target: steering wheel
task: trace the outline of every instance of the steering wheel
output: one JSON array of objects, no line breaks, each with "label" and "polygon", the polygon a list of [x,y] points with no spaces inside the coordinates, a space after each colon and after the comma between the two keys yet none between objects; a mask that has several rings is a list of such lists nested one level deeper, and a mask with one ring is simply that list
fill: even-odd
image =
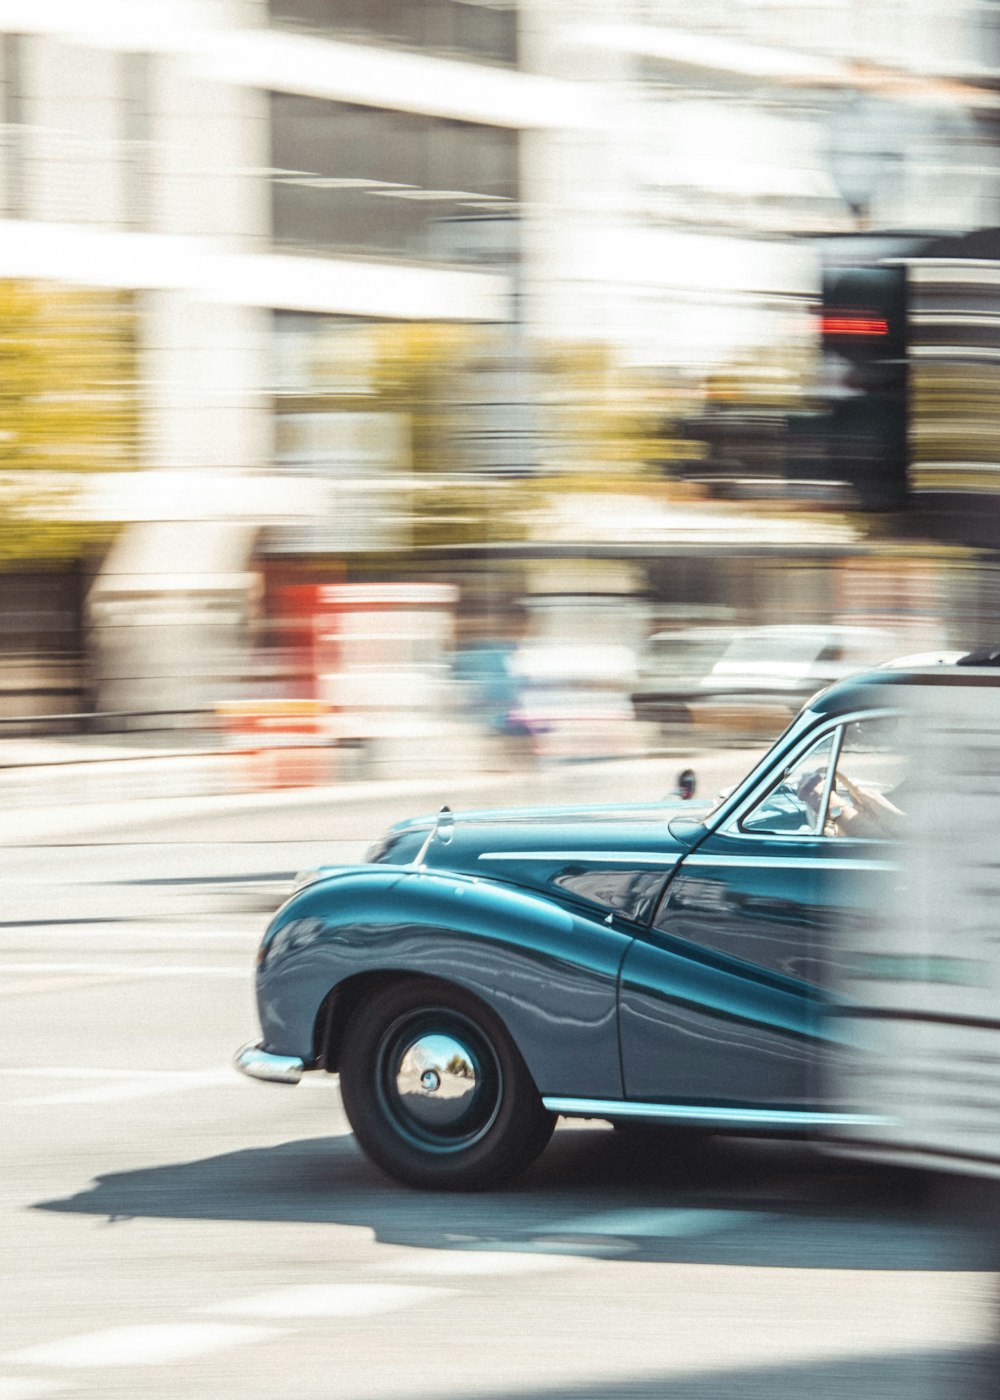
[{"label": "steering wheel", "polygon": [[742,824],[744,829],[777,832],[797,830],[801,827],[806,810],[797,796],[795,788],[788,779],[784,779],[775,786]]}]

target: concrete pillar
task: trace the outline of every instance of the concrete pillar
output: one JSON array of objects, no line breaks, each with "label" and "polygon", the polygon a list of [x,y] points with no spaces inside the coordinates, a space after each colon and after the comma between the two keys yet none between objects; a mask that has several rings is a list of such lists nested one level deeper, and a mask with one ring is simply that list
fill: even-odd
[{"label": "concrete pillar", "polygon": [[159,291],[141,297],[144,465],[156,467],[256,468],[269,466],[273,457],[269,386],[271,313],[266,310],[209,303],[175,291]]},{"label": "concrete pillar", "polygon": [[270,188],[266,172],[271,160],[268,94],[205,79],[195,74],[184,56],[157,55],[154,59],[150,84],[153,204],[151,226],[154,232],[216,240],[232,251],[265,251],[271,237]]},{"label": "concrete pillar", "polygon": [[33,36],[20,41],[20,63],[23,170],[23,215],[31,219],[116,226],[125,222],[125,151],[123,143],[123,54],[52,38]]},{"label": "concrete pillar", "polygon": [[[162,290],[142,296],[145,465],[161,467],[265,467],[273,460],[269,388],[271,313],[267,310],[221,304],[180,291]],[[182,236],[227,252],[265,252],[270,243],[269,120],[267,94],[207,80],[195,74],[184,56],[156,55],[151,59],[148,127],[151,139],[151,205],[148,226],[153,233]],[[254,4],[215,6],[232,20],[254,14]]]}]

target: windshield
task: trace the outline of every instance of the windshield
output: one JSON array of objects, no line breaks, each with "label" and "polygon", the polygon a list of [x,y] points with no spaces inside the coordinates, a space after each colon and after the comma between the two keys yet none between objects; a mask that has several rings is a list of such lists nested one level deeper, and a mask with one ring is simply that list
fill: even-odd
[{"label": "windshield", "polygon": [[813,712],[805,709],[763,754],[755,764],[740,777],[738,781],[722,788],[710,809],[703,815],[702,820],[708,824],[726,806],[736,790],[753,784],[758,778],[771,771],[773,764],[773,756],[779,747],[784,747],[789,740],[801,730],[808,728],[820,717]]}]

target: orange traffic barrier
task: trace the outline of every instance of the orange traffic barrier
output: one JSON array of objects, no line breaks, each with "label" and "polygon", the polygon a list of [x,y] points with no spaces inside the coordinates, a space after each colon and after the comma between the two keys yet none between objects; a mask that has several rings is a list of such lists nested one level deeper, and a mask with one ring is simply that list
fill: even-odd
[{"label": "orange traffic barrier", "polygon": [[214,710],[229,736],[230,745],[240,758],[241,785],[257,789],[271,789],[314,785],[329,779],[333,751],[325,723],[331,707],[318,700],[281,698],[218,702]]}]

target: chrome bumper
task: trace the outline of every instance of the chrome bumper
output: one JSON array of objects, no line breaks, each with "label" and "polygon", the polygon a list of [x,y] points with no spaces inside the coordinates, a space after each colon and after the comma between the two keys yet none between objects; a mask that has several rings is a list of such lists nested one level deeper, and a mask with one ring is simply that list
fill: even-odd
[{"label": "chrome bumper", "polygon": [[270,1082],[292,1084],[297,1084],[306,1068],[305,1062],[299,1057],[276,1054],[265,1050],[257,1043],[249,1043],[241,1048],[234,1057],[234,1066],[243,1073],[252,1078]]}]

